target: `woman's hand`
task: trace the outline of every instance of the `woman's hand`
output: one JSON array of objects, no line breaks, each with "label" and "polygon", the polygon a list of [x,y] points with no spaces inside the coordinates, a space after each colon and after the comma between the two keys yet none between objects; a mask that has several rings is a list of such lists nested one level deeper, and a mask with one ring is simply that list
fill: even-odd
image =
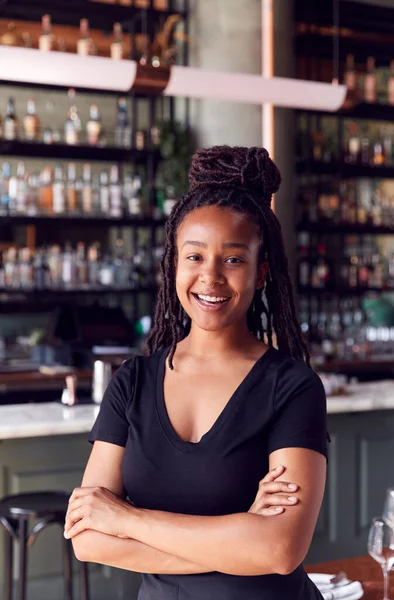
[{"label": "woman's hand", "polygon": [[132,511],[136,509],[107,489],[103,487],[79,487],[74,490],[70,498],[65,523],[64,536],[69,539],[87,529],[94,530],[110,535],[120,537],[128,537],[124,535],[125,527],[125,520],[129,518]]},{"label": "woman's hand", "polygon": [[281,481],[279,482],[275,481],[278,477],[282,475],[285,469],[283,465],[268,472],[266,476],[260,481],[257,495],[251,507],[248,512],[265,516],[272,516],[283,513],[286,507],[296,505],[299,499],[293,494],[299,489],[297,485],[292,483]]}]

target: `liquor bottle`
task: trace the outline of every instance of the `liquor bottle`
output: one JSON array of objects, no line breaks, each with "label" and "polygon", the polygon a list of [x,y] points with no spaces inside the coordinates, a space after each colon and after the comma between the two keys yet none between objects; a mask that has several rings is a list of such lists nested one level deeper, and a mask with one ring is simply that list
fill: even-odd
[{"label": "liquor bottle", "polygon": [[76,278],[78,287],[87,288],[89,283],[88,276],[88,266],[86,258],[85,249],[85,244],[82,242],[77,242],[77,248],[75,257],[76,267]]},{"label": "liquor bottle", "polygon": [[127,174],[124,180],[123,191],[123,195],[126,207],[130,216],[142,216],[141,195],[141,179],[139,175],[132,176],[131,174]]},{"label": "liquor bottle", "polygon": [[76,182],[76,167],[75,163],[69,163],[68,166],[67,181],[66,188],[67,188],[66,192],[67,200],[66,204],[67,208],[67,212],[73,215],[79,212],[79,204],[77,195]]},{"label": "liquor bottle", "polygon": [[116,60],[120,60],[124,58],[124,49],[123,34],[122,25],[119,23],[114,23],[113,30],[113,34],[114,38],[111,44],[111,58]]},{"label": "liquor bottle", "polygon": [[29,99],[27,103],[27,112],[23,119],[23,125],[24,135],[25,139],[30,141],[38,139],[39,129],[39,120],[37,116],[36,111],[35,103],[33,100]]},{"label": "liquor bottle", "polygon": [[100,173],[100,212],[105,216],[109,216],[110,212],[110,199],[108,181],[108,174],[105,170]]},{"label": "liquor bottle", "polygon": [[40,214],[49,215],[53,215],[53,189],[52,182],[53,176],[51,167],[44,167],[41,172],[40,180],[39,201],[39,206]]},{"label": "liquor bottle", "polygon": [[42,32],[39,37],[39,41],[38,46],[41,51],[50,51],[53,49],[54,37],[51,31],[51,18],[49,14],[42,16]]},{"label": "liquor bottle", "polygon": [[2,169],[0,177],[0,216],[7,216],[9,213],[9,206],[10,202],[9,193],[9,183],[11,175],[11,166],[9,162],[3,162]]},{"label": "liquor bottle", "polygon": [[371,161],[371,156],[372,152],[371,147],[371,141],[368,135],[367,129],[361,130],[360,149],[360,160],[362,165],[370,165]]},{"label": "liquor bottle", "polygon": [[119,181],[119,171],[117,165],[112,165],[110,171],[110,216],[118,218],[122,216],[122,198],[121,187]]},{"label": "liquor bottle", "polygon": [[100,275],[99,252],[99,244],[94,242],[88,249],[87,255],[88,265],[87,264],[88,272],[88,278],[89,286],[93,288],[98,288],[100,281]]},{"label": "liquor bottle", "polygon": [[310,241],[308,232],[299,232],[298,240],[300,259],[298,267],[298,280],[300,286],[308,286],[310,283],[310,268],[309,249]]},{"label": "liquor bottle", "polygon": [[376,102],[377,96],[377,80],[375,64],[375,59],[372,57],[368,57],[367,62],[367,72],[365,76],[364,85],[364,98],[366,102],[371,103]]},{"label": "liquor bottle", "polygon": [[39,205],[39,197],[40,179],[39,174],[35,173],[30,173],[28,176],[27,187],[26,210],[26,214],[29,216],[37,216],[39,211],[38,209]]},{"label": "liquor bottle", "polygon": [[375,141],[373,148],[373,152],[372,163],[375,166],[380,166],[384,165],[385,161],[385,158],[383,150],[383,144],[380,135]]},{"label": "liquor bottle", "polygon": [[97,104],[92,104],[90,107],[90,118],[87,123],[86,128],[87,136],[87,140],[89,145],[96,145],[100,143],[103,128],[100,115]]},{"label": "liquor bottle", "polygon": [[9,202],[8,211],[10,215],[15,215],[17,212],[17,205],[18,183],[18,179],[16,173],[12,173],[9,179],[8,192],[9,198]]},{"label": "liquor bottle", "polygon": [[88,19],[80,19],[80,37],[77,43],[77,54],[84,56],[88,56],[93,54],[93,48],[94,50],[93,42],[89,34],[89,23]]},{"label": "liquor bottle", "polygon": [[387,99],[389,105],[394,105],[394,61],[393,59],[390,63],[390,69],[388,81],[388,95]]},{"label": "liquor bottle", "polygon": [[356,91],[357,81],[354,61],[354,56],[350,53],[346,58],[346,68],[344,76],[344,82],[346,86],[349,91]]},{"label": "liquor bottle", "polygon": [[80,134],[81,128],[81,123],[75,101],[76,94],[74,89],[70,89],[68,93],[69,103],[68,116],[66,121],[64,130],[65,136],[65,143],[69,145],[75,145],[79,143]]},{"label": "liquor bottle", "polygon": [[112,258],[109,252],[106,252],[100,265],[99,272],[99,281],[102,286],[109,287],[113,287],[115,282],[115,270]]},{"label": "liquor bottle", "polygon": [[57,166],[54,173],[53,192],[53,212],[56,214],[64,214],[66,210],[66,206],[65,187],[63,175],[63,169],[61,166]]},{"label": "liquor bottle", "polygon": [[17,181],[16,200],[15,205],[16,213],[24,215],[27,211],[28,192],[27,179],[26,171],[24,162],[20,161],[17,165]]},{"label": "liquor bottle", "polygon": [[323,289],[327,287],[329,281],[330,275],[330,271],[328,263],[326,259],[326,248],[324,244],[320,243],[317,246],[317,259],[311,271],[311,283],[312,287],[317,288]]},{"label": "liquor bottle", "polygon": [[92,185],[92,181],[91,164],[83,164],[83,179],[82,202],[82,211],[84,215],[91,215],[93,211],[93,202]]},{"label": "liquor bottle", "polygon": [[127,148],[131,148],[131,129],[129,123],[127,111],[127,99],[123,96],[118,98],[117,105],[118,103],[118,108],[115,131],[115,145]]},{"label": "liquor bottle", "polygon": [[69,242],[66,242],[64,250],[62,256],[62,260],[61,283],[64,288],[68,289],[76,287],[76,269],[75,260],[71,245]]},{"label": "liquor bottle", "polygon": [[6,115],[4,119],[3,135],[5,140],[13,140],[17,139],[18,135],[19,124],[15,112],[15,102],[14,98],[10,97],[8,101],[6,111]]},{"label": "liquor bottle", "polygon": [[355,122],[351,122],[349,126],[349,130],[348,145],[347,150],[345,156],[345,162],[354,164],[358,162],[360,156],[361,146],[361,142],[359,134],[357,125]]}]

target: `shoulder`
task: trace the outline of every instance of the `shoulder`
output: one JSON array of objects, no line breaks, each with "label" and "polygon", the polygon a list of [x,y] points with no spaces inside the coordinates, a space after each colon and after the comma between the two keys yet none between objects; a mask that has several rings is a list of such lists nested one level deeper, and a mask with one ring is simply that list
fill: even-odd
[{"label": "shoulder", "polygon": [[316,407],[316,403],[326,406],[326,400],[324,387],[320,378],[315,371],[302,361],[296,360],[274,349],[270,356],[270,364],[274,371],[274,408],[277,409],[285,404],[295,398],[300,398],[305,405],[312,401]]}]

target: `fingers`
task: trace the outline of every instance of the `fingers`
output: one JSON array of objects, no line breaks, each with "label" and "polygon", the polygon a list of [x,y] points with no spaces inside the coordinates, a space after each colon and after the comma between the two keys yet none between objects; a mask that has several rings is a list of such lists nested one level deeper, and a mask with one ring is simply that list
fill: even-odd
[{"label": "fingers", "polygon": [[260,483],[265,482],[272,482],[284,472],[285,468],[282,464],[274,469],[270,470],[261,481]]},{"label": "fingers", "polygon": [[284,494],[297,491],[298,487],[297,485],[289,482],[282,481],[278,482],[270,482],[262,484],[259,484],[259,491],[263,492],[263,490],[265,494],[270,494],[282,492]]}]

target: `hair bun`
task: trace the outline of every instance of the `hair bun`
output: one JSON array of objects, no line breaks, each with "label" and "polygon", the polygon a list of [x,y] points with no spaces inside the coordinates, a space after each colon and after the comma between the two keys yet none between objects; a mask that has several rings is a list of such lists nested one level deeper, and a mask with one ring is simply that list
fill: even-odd
[{"label": "hair bun", "polygon": [[257,193],[269,204],[272,196],[279,188],[281,181],[279,170],[269,156],[268,151],[261,147],[246,147],[214,146],[213,147],[199,150],[194,154],[189,175],[189,181],[192,189],[204,185],[239,187]]}]

